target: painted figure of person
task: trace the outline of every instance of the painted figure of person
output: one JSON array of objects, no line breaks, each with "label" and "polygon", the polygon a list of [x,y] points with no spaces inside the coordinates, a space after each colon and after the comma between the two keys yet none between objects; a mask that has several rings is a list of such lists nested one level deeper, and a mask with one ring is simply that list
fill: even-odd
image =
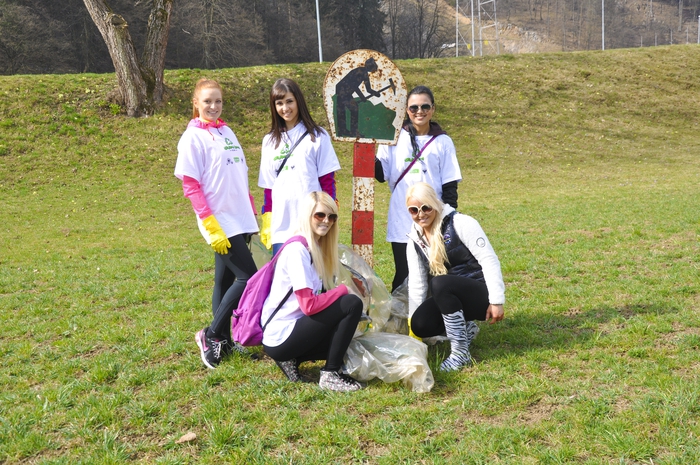
[{"label": "painted figure of person", "polygon": [[[359,114],[358,105],[353,96],[357,95],[361,102],[367,101],[368,97],[364,93],[361,87],[363,83],[366,91],[372,96],[379,97],[381,92],[372,89],[369,77],[369,73],[374,72],[378,69],[375,59],[370,57],[365,62],[363,66],[354,69],[347,73],[336,85],[336,121],[337,135],[341,137],[360,137],[358,130]],[[347,128],[346,110],[350,111],[350,129]]]}]

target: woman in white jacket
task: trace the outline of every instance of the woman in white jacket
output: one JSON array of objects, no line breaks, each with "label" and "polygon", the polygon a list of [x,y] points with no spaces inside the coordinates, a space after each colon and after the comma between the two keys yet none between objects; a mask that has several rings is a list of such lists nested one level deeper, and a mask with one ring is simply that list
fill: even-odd
[{"label": "woman in white jacket", "polygon": [[439,200],[436,192],[429,184],[419,183],[410,187],[406,196],[406,205],[414,223],[408,235],[411,240],[407,248],[408,276],[409,325],[413,334],[419,337],[429,337],[446,334],[451,343],[451,354],[440,365],[440,371],[454,371],[472,364],[469,345],[480,329],[472,320],[486,320],[492,323],[502,320],[504,315],[505,288],[498,258],[481,227],[475,219],[467,215],[461,214]]}]

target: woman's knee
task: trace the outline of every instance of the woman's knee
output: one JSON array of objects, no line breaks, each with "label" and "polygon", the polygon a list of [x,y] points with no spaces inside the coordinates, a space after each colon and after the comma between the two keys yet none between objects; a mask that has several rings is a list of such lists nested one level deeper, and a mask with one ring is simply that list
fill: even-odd
[{"label": "woman's knee", "polygon": [[429,288],[431,295],[436,296],[440,295],[446,292],[450,292],[452,287],[450,284],[450,276],[446,275],[442,275],[438,276],[434,276],[429,283]]},{"label": "woman's knee", "polygon": [[432,337],[440,334],[444,331],[444,327],[441,316],[437,319],[435,316],[425,315],[416,315],[415,313],[413,318],[411,318],[411,330],[417,337]]},{"label": "woman's knee", "polygon": [[346,294],[341,297],[341,307],[345,314],[358,317],[361,315],[363,308],[363,304],[361,299],[357,295],[351,294]]}]

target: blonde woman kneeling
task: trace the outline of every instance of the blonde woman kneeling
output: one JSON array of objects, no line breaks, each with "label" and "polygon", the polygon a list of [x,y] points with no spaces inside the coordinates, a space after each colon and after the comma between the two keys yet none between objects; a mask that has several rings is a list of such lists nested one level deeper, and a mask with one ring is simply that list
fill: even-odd
[{"label": "blonde woman kneeling", "polygon": [[[338,274],[339,265],[338,248],[338,210],[335,201],[325,192],[312,192],[301,201],[298,234],[306,239],[308,249],[300,242],[288,243],[279,253],[270,292],[263,307],[261,321],[268,322],[263,335],[263,346],[268,356],[272,357],[290,381],[302,381],[298,369],[299,363],[311,360],[326,360],[325,366],[321,370],[319,385],[323,389],[338,391],[354,391],[361,388],[361,383],[340,372],[344,357],[362,314],[362,303],[359,297],[349,294],[346,285],[335,286],[334,279]],[[270,317],[288,292],[293,291],[270,321]]]},{"label": "blonde woman kneeling", "polygon": [[451,353],[440,365],[440,371],[455,371],[472,364],[469,345],[480,329],[472,320],[486,320],[492,323],[502,320],[504,316],[505,288],[498,258],[481,227],[474,218],[460,213],[450,206],[440,201],[434,189],[426,183],[419,183],[410,187],[406,196],[407,209],[414,222],[409,234],[412,243],[407,247],[408,277],[409,324],[412,331],[417,337],[429,337],[446,334],[451,344]]}]

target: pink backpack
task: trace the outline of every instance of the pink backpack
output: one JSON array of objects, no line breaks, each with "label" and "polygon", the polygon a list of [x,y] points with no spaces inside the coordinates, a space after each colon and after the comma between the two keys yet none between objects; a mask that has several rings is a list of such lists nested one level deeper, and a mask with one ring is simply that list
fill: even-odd
[{"label": "pink backpack", "polygon": [[263,330],[291,295],[292,287],[274,311],[264,326],[261,326],[261,316],[264,303],[269,295],[277,259],[282,251],[291,242],[301,242],[305,247],[309,247],[306,240],[303,236],[297,235],[286,241],[272,259],[261,268],[248,280],[237,309],[233,310],[231,321],[231,336],[233,340],[244,346],[254,346],[262,344]]}]

